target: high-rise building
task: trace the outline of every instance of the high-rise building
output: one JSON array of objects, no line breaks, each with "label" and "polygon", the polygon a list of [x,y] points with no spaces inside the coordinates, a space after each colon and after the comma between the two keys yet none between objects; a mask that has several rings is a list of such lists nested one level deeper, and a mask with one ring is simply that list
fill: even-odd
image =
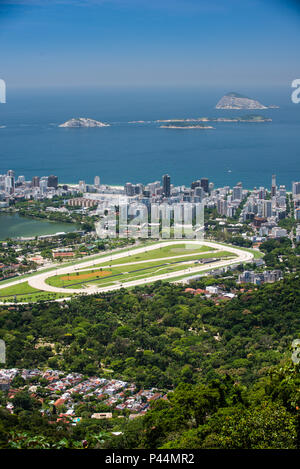
[{"label": "high-rise building", "polygon": [[200,180],[196,180],[198,181],[193,181],[191,184],[191,189],[195,189],[196,187],[200,187],[201,185],[201,184]]},{"label": "high-rise building", "polygon": [[170,184],[171,182],[170,177],[167,173],[165,176],[164,174],[162,178],[163,188],[163,193],[165,197],[169,197],[170,195]]},{"label": "high-rise building", "polygon": [[259,199],[263,200],[264,198],[265,200],[266,192],[264,187],[260,187],[259,190],[258,195]]},{"label": "high-rise building", "polygon": [[79,181],[79,191],[83,193],[86,192],[86,184],[84,180],[80,180],[82,181]]},{"label": "high-rise building", "polygon": [[241,185],[239,184],[233,187],[232,201],[233,200],[242,200],[243,196],[243,190]]},{"label": "high-rise building", "polygon": [[33,186],[31,187],[39,187],[40,181],[40,177],[38,176],[34,176],[32,179],[31,185]]},{"label": "high-rise building", "polygon": [[144,188],[147,190],[149,190],[150,194],[150,195],[154,195],[156,189],[161,187],[159,181],[155,181],[157,182],[150,183]]},{"label": "high-rise building", "polygon": [[279,197],[286,197],[286,186],[284,185],[280,185],[279,190]]},{"label": "high-rise building", "polygon": [[21,175],[19,175],[17,181],[18,184],[24,184],[25,182],[25,176]]},{"label": "high-rise building", "polygon": [[[296,208],[294,212],[294,216],[296,220],[300,220],[300,208]],[[297,225],[298,228],[300,225]]]},{"label": "high-rise building", "polygon": [[48,178],[48,187],[52,187],[56,189],[57,189],[58,185],[58,177],[54,175],[50,175]]},{"label": "high-rise building", "polygon": [[272,180],[271,195],[272,197],[276,196],[276,189],[277,191],[276,182],[276,175],[272,175]]},{"label": "high-rise building", "polygon": [[209,191],[209,180],[206,178],[201,178],[200,183],[201,186],[206,193],[210,192]]},{"label": "high-rise building", "polygon": [[99,187],[100,185],[100,178],[99,176],[95,176],[94,181],[94,183],[95,187]]},{"label": "high-rise building", "polygon": [[139,195],[143,193],[144,188],[143,184],[139,183],[134,186],[134,190],[135,194]]},{"label": "high-rise building", "polygon": [[41,194],[45,194],[46,193],[49,186],[48,185],[48,177],[42,177],[40,180],[39,185]]},{"label": "high-rise building", "polygon": [[13,170],[9,170],[5,179],[5,191],[9,194],[13,194],[15,189],[15,174]]},{"label": "high-rise building", "polygon": [[300,182],[293,182],[292,186],[292,190],[293,196],[297,196],[300,195]]},{"label": "high-rise building", "polygon": [[197,197],[200,197],[201,199],[201,201],[204,196],[204,192],[203,188],[199,186],[200,187],[196,187],[194,191],[194,195]]},{"label": "high-rise building", "polygon": [[263,216],[266,218],[268,218],[272,216],[272,201],[270,200],[264,200],[263,203]]},{"label": "high-rise building", "polygon": [[125,184],[125,194],[130,197],[134,196],[135,195],[135,191],[134,186],[132,183],[129,182]]},{"label": "high-rise building", "polygon": [[217,209],[218,213],[222,215],[226,215],[227,211],[227,206],[228,208],[227,201],[224,199],[218,199],[217,204]]}]

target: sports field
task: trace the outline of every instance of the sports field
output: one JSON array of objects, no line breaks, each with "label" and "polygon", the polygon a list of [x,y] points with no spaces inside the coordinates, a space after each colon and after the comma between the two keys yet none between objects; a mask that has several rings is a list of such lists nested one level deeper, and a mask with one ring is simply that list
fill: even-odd
[{"label": "sports field", "polygon": [[187,244],[162,247],[154,250],[138,254],[129,254],[125,258],[112,260],[95,265],[95,269],[84,269],[80,268],[76,271],[62,276],[58,275],[50,277],[46,280],[46,284],[60,288],[69,288],[80,289],[91,284],[92,281],[94,286],[105,286],[123,284],[134,279],[147,278],[156,275],[166,274],[190,268],[204,261],[211,260],[213,263],[215,260],[235,258],[235,255],[224,250],[220,251],[203,246],[196,247],[193,245]]},{"label": "sports field", "polygon": [[30,275],[25,279],[13,279],[10,284],[0,285],[0,302],[32,302],[44,300],[62,300],[73,295],[84,294],[91,294],[113,290],[124,287],[130,288],[159,280],[166,281],[173,281],[221,267],[228,266],[232,264],[250,262],[255,254],[249,250],[242,250],[236,247],[209,241],[167,240],[148,244],[144,243],[132,248],[119,250],[105,254],[100,257],[90,256],[84,260],[55,267],[54,269]]}]

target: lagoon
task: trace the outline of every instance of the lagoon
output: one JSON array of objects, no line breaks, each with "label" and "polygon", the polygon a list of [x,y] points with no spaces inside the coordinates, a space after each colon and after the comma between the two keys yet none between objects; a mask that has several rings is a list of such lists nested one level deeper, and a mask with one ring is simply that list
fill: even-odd
[{"label": "lagoon", "polygon": [[39,220],[23,217],[17,214],[0,213],[0,240],[4,240],[8,238],[41,236],[42,235],[55,234],[59,232],[72,232],[78,230],[78,226],[74,224],[68,223]]}]

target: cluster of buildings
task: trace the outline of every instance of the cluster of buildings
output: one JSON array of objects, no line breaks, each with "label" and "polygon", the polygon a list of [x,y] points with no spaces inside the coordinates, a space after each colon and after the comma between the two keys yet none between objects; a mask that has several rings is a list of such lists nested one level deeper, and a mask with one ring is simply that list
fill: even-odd
[{"label": "cluster of buildings", "polygon": [[10,369],[0,369],[0,390],[3,391],[7,391],[9,390],[11,385],[11,381],[18,375],[22,377],[25,380],[39,376],[40,376],[41,373],[39,369],[27,370],[25,369],[21,370],[14,368]]},{"label": "cluster of buildings", "polygon": [[292,192],[294,204],[294,215],[296,220],[299,221],[300,221],[300,182],[293,182],[292,187]]},{"label": "cluster of buildings", "polygon": [[[162,181],[156,181],[145,185],[140,183],[134,184],[129,182],[123,186],[106,186],[100,185],[87,186],[82,180],[77,187],[82,191],[83,196],[70,199],[68,204],[73,207],[78,207],[79,210],[94,209],[89,214],[99,216],[106,221],[105,236],[112,236],[115,231],[115,225],[116,207],[121,207],[121,215],[124,219],[130,220],[139,216],[147,221],[150,214],[152,219],[156,219],[160,217],[165,217],[174,218],[174,210],[175,204],[182,204],[182,210],[184,210],[184,205],[200,203],[208,194],[213,185],[205,178],[193,182],[190,187],[172,185],[170,176],[166,174],[162,176]],[[124,217],[123,210],[127,210]],[[168,214],[162,213],[164,209]],[[155,224],[159,227],[159,221]],[[161,204],[164,204],[163,209]]]},{"label": "cluster of buildings", "polygon": [[[135,384],[115,379],[109,380],[105,378],[95,377],[91,377],[85,380],[83,375],[79,373],[67,373],[57,370],[50,370],[42,371],[37,369],[31,370],[27,370],[14,368],[12,369],[0,369],[0,390],[8,392],[8,396],[11,398],[19,391],[11,388],[11,383],[14,378],[19,375],[25,380],[32,378],[39,377],[44,379],[48,382],[44,388],[49,391],[49,396],[50,400],[48,404],[53,405],[58,411],[62,405],[65,409],[61,417],[70,417],[76,420],[76,415],[75,402],[73,398],[75,393],[82,396],[83,401],[89,397],[95,397],[103,404],[118,411],[122,411],[126,409],[134,414],[132,418],[139,415],[143,415],[148,409],[151,402],[157,399],[165,398],[165,394],[155,389],[137,391]],[[113,413],[100,413],[94,414],[93,418],[111,418]],[[29,391],[35,394],[38,387],[34,385],[29,387]],[[13,413],[13,406],[11,402],[7,402],[7,408]],[[59,391],[59,397],[54,394]]]},{"label": "cluster of buildings", "polygon": [[6,174],[0,175],[0,190],[3,195],[10,195],[14,193],[15,185],[15,178],[14,171],[10,170]]},{"label": "cluster of buildings", "polygon": [[16,178],[14,170],[10,170],[5,174],[0,175],[0,208],[8,206],[11,201],[16,200],[37,199],[51,198],[55,195],[63,195],[69,190],[68,186],[58,187],[58,177],[54,175],[44,176],[43,177],[35,176],[29,181],[26,181],[25,176],[21,175]]},{"label": "cluster of buildings", "polygon": [[209,208],[216,208],[219,214],[222,216],[231,218],[235,216],[242,202],[248,195],[248,191],[244,189],[241,182],[236,185],[232,189],[228,186],[211,191],[209,196],[205,202],[205,205]]},{"label": "cluster of buildings", "polygon": [[[174,186],[171,182],[171,177],[167,174],[162,176],[162,180],[146,184],[133,184],[129,182],[123,187],[116,187],[108,189],[103,186],[99,186],[96,192],[86,192],[83,197],[69,202],[80,207],[94,207],[95,209],[93,213],[107,219],[107,227],[109,231],[110,222],[113,229],[112,215],[115,211],[116,206],[127,205],[130,209],[130,216],[135,217],[143,215],[143,207],[147,208],[149,213],[157,209],[157,204],[159,204],[160,215],[163,216],[163,204],[167,205],[170,217],[175,219],[175,205],[182,204],[183,209],[187,204],[194,205],[201,203],[209,209],[216,209],[220,216],[226,218],[234,218],[238,213],[240,225],[250,222],[256,234],[251,241],[260,242],[268,238],[279,238],[288,236],[287,230],[278,226],[278,222],[288,215],[286,202],[287,192],[285,185],[276,186],[276,175],[272,175],[272,183],[271,190],[262,187],[251,190],[244,189],[241,181],[232,188],[228,186],[215,188],[213,183],[206,178],[193,181],[189,187],[184,186]],[[300,182],[293,182],[293,199],[295,218],[300,220]],[[236,229],[236,223],[232,228],[227,226],[229,232]]]},{"label": "cluster of buildings", "polygon": [[15,277],[20,268],[20,267],[22,264],[21,263],[17,263],[5,264],[0,262],[0,280],[6,279],[8,278]]},{"label": "cluster of buildings", "polygon": [[266,270],[268,271],[261,272],[249,271],[245,271],[241,274],[239,275],[238,279],[238,283],[251,283],[257,285],[259,285],[263,283],[273,283],[282,279],[283,278],[282,271],[280,270],[271,270],[273,271]]},{"label": "cluster of buildings", "polygon": [[118,410],[122,410],[126,409],[130,411],[138,414],[142,414],[146,412],[151,402],[160,399],[165,398],[165,396],[160,392],[154,389],[155,390],[141,390],[134,395],[128,397],[122,402],[116,405],[115,408]]},{"label": "cluster of buildings", "polygon": [[[287,216],[287,210],[286,201],[287,193],[285,185],[276,186],[276,176],[272,175],[272,182],[271,191],[268,191],[265,187],[255,188],[251,191],[243,190],[241,182],[231,190],[228,186],[218,189],[212,193],[206,205],[216,207],[218,212],[221,216],[230,217],[236,214],[236,209],[241,208],[239,219],[240,223],[250,222],[252,227],[255,231],[255,236],[249,238],[254,242],[259,242],[263,241],[267,238],[279,238],[288,236],[287,230],[278,226],[278,222]],[[300,206],[300,183],[293,183],[293,188],[296,187],[299,192],[299,208]],[[300,209],[299,211],[299,220],[300,218]]]},{"label": "cluster of buildings", "polygon": [[277,222],[281,219],[286,217],[286,199],[287,193],[285,185],[276,186],[276,176],[272,175],[272,181],[271,192],[269,193],[263,186],[258,189],[254,189],[249,196],[242,212],[241,217],[243,221],[251,220],[260,222],[259,225],[264,224],[263,220]]},{"label": "cluster of buildings", "polygon": [[[192,182],[189,187],[182,185],[176,186],[171,183],[171,177],[167,174],[163,175],[161,181],[155,181],[147,184],[127,182],[124,186],[109,186],[100,184],[100,176],[95,176],[93,184],[87,184],[84,180],[80,180],[78,184],[66,185],[59,185],[57,176],[53,175],[41,177],[36,176],[30,181],[26,181],[24,176],[19,176],[16,180],[14,171],[10,170],[5,174],[0,176],[0,208],[6,206],[13,200],[51,198],[55,195],[72,195],[65,202],[65,207],[48,207],[49,211],[61,211],[67,213],[71,208],[83,213],[88,210],[91,215],[98,216],[107,222],[105,235],[109,237],[109,229],[115,230],[113,216],[116,212],[116,207],[128,206],[128,219],[143,215],[143,206],[146,211],[146,216],[159,207],[159,216],[164,217],[162,205],[167,206],[169,211],[168,215],[171,219],[176,217],[175,206],[181,203],[184,211],[187,204],[194,205],[201,203],[207,208],[216,209],[220,217],[231,218],[239,214],[239,223],[250,223],[255,232],[255,237],[251,241],[263,241],[267,238],[278,238],[288,236],[287,230],[277,225],[280,220],[290,215],[287,205],[287,191],[284,185],[277,185],[275,175],[272,176],[271,190],[261,187],[250,190],[244,189],[241,181],[233,187],[228,186],[215,188],[214,183],[203,177]],[[293,182],[292,187],[292,213],[296,220],[300,220],[300,182]],[[300,230],[296,238],[300,239]]]},{"label": "cluster of buildings", "polygon": [[229,300],[235,297],[236,296],[234,293],[230,292],[226,292],[222,290],[219,286],[215,285],[211,286],[208,286],[204,289],[185,288],[185,293],[189,293],[195,295],[199,295],[204,296],[207,298],[212,298],[221,300],[222,299],[229,299]]},{"label": "cluster of buildings", "polygon": [[[300,182],[293,182],[292,187],[292,199],[290,203],[290,207],[287,207],[287,198],[288,194],[285,185],[276,185],[276,176],[272,175],[272,182],[271,189],[269,192],[265,187],[255,188],[251,191],[244,191],[240,182],[232,191],[229,187],[217,189],[213,199],[211,194],[206,205],[210,206],[214,205],[217,209],[219,214],[226,217],[231,216],[237,208],[232,206],[237,200],[243,202],[239,216],[240,227],[244,223],[250,223],[256,235],[248,237],[253,243],[260,243],[269,238],[274,238],[276,239],[288,236],[288,231],[278,225],[279,221],[289,216],[296,220],[300,220]],[[297,228],[296,241],[300,242],[300,228]]]},{"label": "cluster of buildings", "polygon": [[124,195],[138,200],[143,199],[150,199],[151,203],[159,203],[168,199],[169,203],[188,202],[201,202],[204,197],[213,189],[213,183],[209,183],[208,178],[203,178],[196,181],[192,182],[191,187],[179,186],[175,186],[171,184],[171,178],[168,174],[162,175],[162,181],[157,181],[149,183],[146,185],[139,183],[138,184],[126,183],[124,187]]}]

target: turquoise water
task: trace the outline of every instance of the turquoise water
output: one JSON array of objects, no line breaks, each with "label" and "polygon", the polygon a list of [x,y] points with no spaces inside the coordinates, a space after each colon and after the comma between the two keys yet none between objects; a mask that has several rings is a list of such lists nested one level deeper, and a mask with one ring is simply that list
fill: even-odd
[{"label": "turquoise water", "polygon": [[[292,180],[300,180],[300,106],[291,102],[291,90],[289,82],[285,88],[245,88],[235,85],[231,89],[195,88],[118,89],[120,88],[49,90],[10,90],[8,83],[7,104],[0,105],[0,125],[7,126],[0,129],[0,174],[11,168],[30,179],[35,175],[41,176],[53,173],[58,175],[60,182],[77,182],[80,178],[91,184],[95,175],[99,175],[103,184],[123,184],[129,181],[144,183],[161,179],[162,174],[169,173],[173,184],[189,184],[195,179],[207,177],[218,185],[233,185],[240,181],[248,188],[261,185],[270,186],[272,173],[277,174],[278,184],[285,184],[290,188]],[[224,111],[213,109],[218,101],[227,91],[236,91],[259,100],[263,103],[279,105],[281,109],[273,109],[252,112],[273,118],[273,123],[256,124],[252,123],[213,123],[215,130],[181,130],[161,129],[154,121],[158,119],[201,117],[230,117],[245,115],[250,111]],[[64,129],[57,126],[73,117],[87,117],[111,123],[111,127],[88,129]],[[138,120],[151,121],[145,124],[128,124]]]},{"label": "turquoise water", "polygon": [[25,237],[31,237],[35,236],[51,234],[55,234],[58,232],[69,232],[76,231],[78,228],[73,224],[54,222],[43,221],[22,217],[17,214],[12,214],[0,213],[0,240],[5,240],[6,238]]}]

